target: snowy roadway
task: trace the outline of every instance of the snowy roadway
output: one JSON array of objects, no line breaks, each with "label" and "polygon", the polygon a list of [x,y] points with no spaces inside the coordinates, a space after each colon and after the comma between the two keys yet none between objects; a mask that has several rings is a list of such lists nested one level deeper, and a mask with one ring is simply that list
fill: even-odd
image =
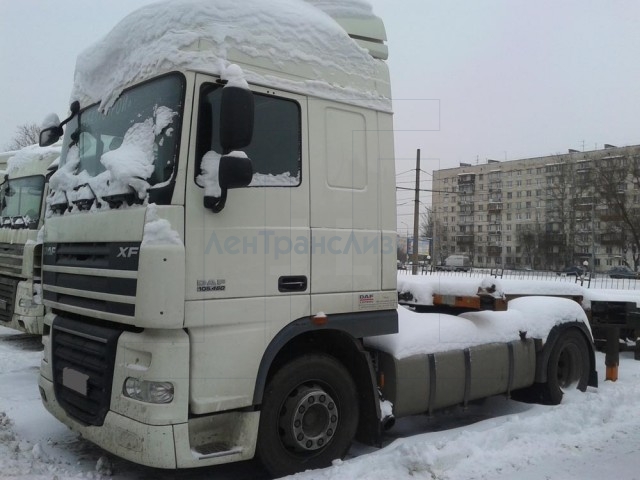
[{"label": "snowy roadway", "polygon": [[[621,356],[620,377],[617,383],[604,382],[604,356],[597,354],[600,388],[566,395],[562,405],[555,407],[522,404],[497,396],[464,411],[459,408],[430,417],[418,416],[401,420],[387,435],[383,450],[354,444],[348,459],[324,470],[297,474],[294,478],[309,480],[345,479],[514,479],[640,479],[640,361],[634,361],[631,353],[623,352]],[[157,470],[139,466],[112,456],[80,438],[48,414],[41,404],[37,386],[38,367],[41,353],[39,337],[29,337],[0,327],[0,478],[44,480],[76,478],[81,479],[212,479],[249,479],[266,478],[265,474],[253,463],[178,472]]]}]

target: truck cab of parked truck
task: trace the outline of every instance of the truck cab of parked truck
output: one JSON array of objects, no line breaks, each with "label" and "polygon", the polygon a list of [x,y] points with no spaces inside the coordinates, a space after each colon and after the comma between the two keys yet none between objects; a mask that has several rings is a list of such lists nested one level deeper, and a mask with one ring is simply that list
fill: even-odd
[{"label": "truck cab of parked truck", "polygon": [[16,151],[3,154],[7,162],[0,187],[0,325],[31,334],[42,334],[44,310],[42,302],[41,275],[41,241],[37,238],[44,221],[44,200],[47,189],[47,179],[55,167],[54,163],[60,156],[60,146],[43,148],[33,145]]}]

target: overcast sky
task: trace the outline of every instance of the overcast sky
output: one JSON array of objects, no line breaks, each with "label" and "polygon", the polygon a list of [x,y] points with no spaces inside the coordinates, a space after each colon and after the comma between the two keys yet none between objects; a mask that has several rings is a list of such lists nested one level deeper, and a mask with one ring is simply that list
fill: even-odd
[{"label": "overcast sky", "polygon": [[[424,171],[458,166],[460,162],[483,163],[488,159],[506,160],[566,152],[568,148],[592,150],[608,144],[629,145],[640,143],[638,116],[640,109],[640,27],[640,2],[633,0],[369,0],[387,25],[395,116],[397,173],[414,168],[416,149],[420,148]],[[153,0],[0,0],[0,151],[9,143],[18,125],[30,122],[40,122],[48,112],[55,112],[61,117],[67,114],[76,56],[87,46],[106,34],[124,15]],[[399,182],[411,181],[413,173],[399,175]],[[429,175],[424,173],[423,188],[430,188]],[[399,194],[400,205],[410,195]]]}]

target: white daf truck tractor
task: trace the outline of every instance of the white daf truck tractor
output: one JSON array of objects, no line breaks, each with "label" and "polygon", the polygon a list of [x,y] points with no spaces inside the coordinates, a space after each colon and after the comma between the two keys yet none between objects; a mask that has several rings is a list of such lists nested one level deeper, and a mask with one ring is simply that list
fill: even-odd
[{"label": "white daf truck tractor", "polygon": [[44,148],[34,145],[11,152],[0,154],[6,158],[6,169],[1,173],[0,196],[0,325],[31,334],[42,334],[44,310],[42,302],[41,277],[41,254],[42,242],[37,238],[44,221],[44,207],[48,176],[55,170],[52,166],[59,157],[61,150],[59,145]]},{"label": "white daf truck tractor", "polygon": [[[384,425],[390,425],[393,417],[425,412],[487,396],[529,389],[531,398],[556,404],[570,385],[583,390],[596,383],[591,337],[580,306],[567,300],[562,315],[538,332],[528,329],[515,311],[477,313],[494,318],[420,317],[402,325],[408,309],[398,310],[396,288],[395,177],[390,90],[384,25],[365,2],[226,0],[174,0],[146,6],[125,18],[107,36],[78,56],[69,118],[41,132],[43,146],[64,136],[60,167],[51,178],[43,248],[43,296],[47,310],[39,386],[44,405],[59,420],[109,452],[141,464],[168,469],[216,465],[258,457],[273,477],[324,466],[345,455],[353,440],[379,446]],[[438,336],[421,330],[428,318],[441,324],[437,333],[455,321],[467,333],[465,341],[438,343]],[[504,326],[491,336],[467,335],[488,324]]]}]

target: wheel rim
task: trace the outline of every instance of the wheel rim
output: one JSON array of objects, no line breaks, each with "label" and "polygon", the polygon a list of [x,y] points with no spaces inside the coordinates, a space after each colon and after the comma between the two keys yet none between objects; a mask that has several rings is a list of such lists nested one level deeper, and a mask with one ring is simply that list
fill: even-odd
[{"label": "wheel rim", "polygon": [[582,375],[582,367],[580,351],[577,345],[573,344],[568,344],[561,350],[558,360],[557,377],[559,386],[564,390],[577,387]]},{"label": "wheel rim", "polygon": [[337,404],[330,394],[318,385],[308,386],[304,385],[292,390],[281,408],[279,426],[280,435],[285,446],[297,452],[312,452],[327,447],[334,435],[338,424],[339,416]]}]

